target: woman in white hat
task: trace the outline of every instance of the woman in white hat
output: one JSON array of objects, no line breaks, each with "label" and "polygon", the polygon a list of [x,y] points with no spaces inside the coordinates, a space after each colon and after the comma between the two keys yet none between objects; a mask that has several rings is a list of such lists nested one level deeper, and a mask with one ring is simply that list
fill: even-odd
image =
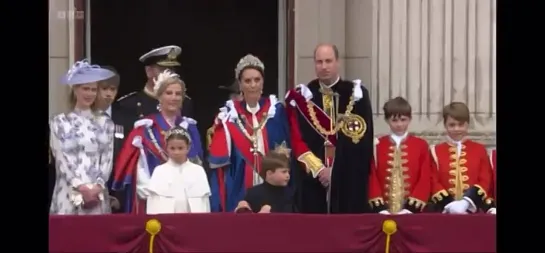
[{"label": "woman in white hat", "polygon": [[97,65],[91,65],[86,60],[75,63],[62,79],[62,83],[71,87],[70,98],[71,112],[58,114],[50,122],[51,135],[50,146],[56,161],[56,181],[49,214],[60,215],[81,215],[110,213],[109,197],[106,183],[112,170],[113,148],[113,138],[114,124],[109,118],[96,110],[95,105],[97,94],[97,82],[111,78],[115,75],[112,71],[104,69]]}]

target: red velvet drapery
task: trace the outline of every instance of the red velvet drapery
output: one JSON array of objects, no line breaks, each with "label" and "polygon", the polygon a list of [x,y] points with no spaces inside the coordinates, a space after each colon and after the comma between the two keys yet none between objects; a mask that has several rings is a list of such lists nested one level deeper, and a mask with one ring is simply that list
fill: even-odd
[{"label": "red velvet drapery", "polygon": [[390,253],[399,252],[495,252],[495,239],[496,223],[495,216],[485,215],[455,215],[425,214],[392,216],[376,215],[342,215],[334,216],[316,215],[204,214],[181,214],[177,215],[140,216],[118,215],[92,216],[50,216],[49,248],[51,252],[149,252],[150,235],[146,230],[146,221],[155,218],[161,223],[161,230],[154,239],[154,253],[165,252],[385,252],[386,235],[383,231],[383,221],[390,219],[396,222],[397,232],[391,236]]}]

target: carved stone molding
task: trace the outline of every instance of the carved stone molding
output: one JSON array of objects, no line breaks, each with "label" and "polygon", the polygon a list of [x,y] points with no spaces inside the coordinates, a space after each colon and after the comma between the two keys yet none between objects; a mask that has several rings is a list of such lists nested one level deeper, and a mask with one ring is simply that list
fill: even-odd
[{"label": "carved stone molding", "polygon": [[[496,148],[496,132],[469,132],[468,138],[474,141],[479,142],[486,146],[488,148]],[[420,137],[428,141],[429,145],[434,145],[445,141],[446,137],[446,132],[431,132],[410,132],[410,134]],[[376,137],[382,136],[381,134]]]}]

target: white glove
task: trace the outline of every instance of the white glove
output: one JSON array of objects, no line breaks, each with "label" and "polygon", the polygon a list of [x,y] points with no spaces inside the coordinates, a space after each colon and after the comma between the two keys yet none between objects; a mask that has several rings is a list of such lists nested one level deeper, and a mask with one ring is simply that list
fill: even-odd
[{"label": "white glove", "polygon": [[[80,206],[84,204],[84,202],[82,194],[76,190],[72,190],[71,194],[70,195],[70,199],[74,206]],[[102,201],[104,200],[104,195],[101,191],[98,196],[99,200]],[[83,185],[85,186],[90,189],[91,189],[96,186],[92,184],[87,184]]]},{"label": "white glove", "polygon": [[463,200],[454,201],[446,205],[444,209],[443,213],[458,214],[467,214],[467,210],[469,207],[470,203],[466,200],[462,199]]},{"label": "white glove", "polygon": [[486,212],[489,214],[497,215],[496,214],[496,208],[491,208]]},{"label": "white glove", "polygon": [[379,214],[386,215],[391,215],[391,213],[389,211],[385,210],[381,211],[380,210]]},{"label": "white glove", "polygon": [[398,215],[409,214],[414,214],[412,212],[406,209],[404,209],[397,213]]},{"label": "white glove", "polygon": [[[151,191],[147,188],[147,184],[146,186],[138,185],[136,187],[136,191],[139,198],[144,200],[148,198],[151,194]],[[156,193],[155,191],[154,193]]]}]

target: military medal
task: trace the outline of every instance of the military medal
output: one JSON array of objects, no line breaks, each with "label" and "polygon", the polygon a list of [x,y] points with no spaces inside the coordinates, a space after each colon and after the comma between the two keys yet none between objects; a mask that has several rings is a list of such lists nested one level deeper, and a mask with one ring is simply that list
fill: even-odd
[{"label": "military medal", "polygon": [[344,123],[341,128],[341,132],[348,137],[350,137],[353,143],[356,144],[362,139],[367,129],[367,125],[365,121],[361,116],[354,114],[349,114],[344,117]]},{"label": "military medal", "polygon": [[123,126],[121,125],[115,125],[114,130],[114,137],[119,139],[123,139],[124,137]]}]

